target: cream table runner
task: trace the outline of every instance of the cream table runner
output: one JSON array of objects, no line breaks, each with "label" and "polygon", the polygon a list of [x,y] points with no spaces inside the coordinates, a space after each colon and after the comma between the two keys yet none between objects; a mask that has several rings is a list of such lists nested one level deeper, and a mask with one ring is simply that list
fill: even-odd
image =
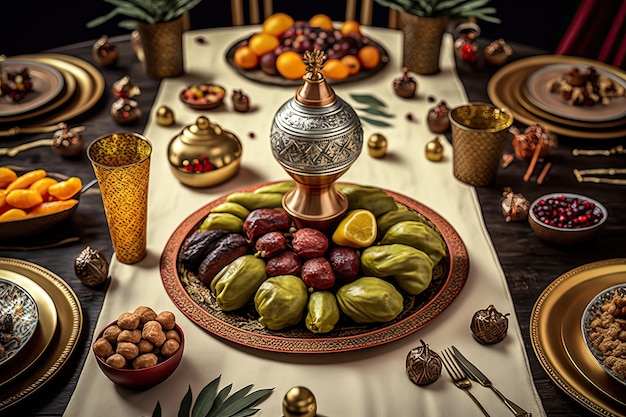
[{"label": "cream table runner", "polygon": [[[454,344],[482,369],[502,392],[535,416],[545,415],[533,383],[519,327],[506,281],[484,225],[474,188],[457,181],[452,174],[451,147],[445,142],[445,159],[439,163],[429,162],[424,156],[424,145],[435,136],[426,129],[425,116],[434,103],[427,101],[429,95],[446,100],[452,107],[468,101],[455,72],[451,37],[447,35],[444,41],[440,74],[416,77],[419,84],[417,97],[411,100],[401,99],[393,93],[392,80],[401,73],[402,34],[398,31],[367,27],[362,30],[385,47],[392,59],[383,71],[366,81],[335,86],[336,93],[358,109],[350,93],[372,94],[386,102],[388,112],[395,115],[389,128],[376,128],[364,122],[365,140],[375,132],[383,133],[389,140],[389,152],[385,159],[370,158],[366,148],[353,166],[340,180],[381,187],[407,195],[438,212],[457,230],[467,247],[470,259],[470,271],[465,287],[449,307],[426,327],[407,337],[380,347],[346,353],[309,356],[270,353],[241,348],[214,337],[186,318],[167,296],[161,281],[158,262],[169,237],[186,217],[214,199],[234,190],[261,182],[290,179],[270,154],[269,134],[273,117],[278,108],[295,93],[295,89],[262,85],[240,77],[225,62],[225,50],[235,41],[259,29],[250,26],[187,32],[185,38],[186,76],[163,80],[144,133],[153,143],[148,216],[148,256],[132,267],[112,260],[110,270],[111,281],[97,325],[98,330],[122,313],[144,304],[159,310],[173,310],[188,339],[182,363],[168,380],[145,392],[133,392],[115,386],[100,371],[93,356],[89,354],[65,416],[150,416],[159,400],[165,417],[176,415],[182,398],[190,385],[195,396],[208,382],[221,375],[222,386],[233,383],[233,391],[253,383],[254,389],[274,388],[274,393],[260,405],[258,416],[282,416],[282,397],[292,386],[306,386],[316,395],[319,415],[333,417],[478,416],[482,414],[466,395],[453,385],[445,372],[434,384],[424,387],[415,386],[405,374],[405,358],[410,349],[420,345],[420,338],[437,351]],[[197,190],[180,185],[169,170],[166,151],[169,140],[200,115],[205,115],[240,138],[244,148],[241,173],[225,184],[211,189]],[[469,329],[472,314],[490,304],[509,316],[509,330],[505,341],[485,347],[474,340]],[[186,108],[177,97],[186,85],[208,81],[224,85],[228,91],[225,107],[203,113]],[[472,390],[493,417],[512,415],[490,390],[474,384]],[[252,112],[244,114],[235,112],[230,101],[230,91],[239,87],[251,98]],[[175,111],[177,126],[159,127],[154,120],[156,109],[165,104]],[[413,115],[413,122],[406,119],[407,112]],[[208,42],[197,42],[200,36]]]}]

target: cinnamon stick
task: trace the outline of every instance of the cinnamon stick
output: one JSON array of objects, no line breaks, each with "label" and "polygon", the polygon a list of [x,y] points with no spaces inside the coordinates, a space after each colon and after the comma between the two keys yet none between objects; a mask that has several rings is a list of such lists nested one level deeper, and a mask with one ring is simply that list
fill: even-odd
[{"label": "cinnamon stick", "polygon": [[536,181],[538,185],[541,185],[542,184],[552,165],[551,161],[550,163],[549,161],[543,168],[539,176]]},{"label": "cinnamon stick", "polygon": [[524,175],[523,180],[524,182],[528,182],[535,168],[541,149],[542,145],[542,141],[539,141],[536,145],[535,149],[527,170],[525,174]]}]

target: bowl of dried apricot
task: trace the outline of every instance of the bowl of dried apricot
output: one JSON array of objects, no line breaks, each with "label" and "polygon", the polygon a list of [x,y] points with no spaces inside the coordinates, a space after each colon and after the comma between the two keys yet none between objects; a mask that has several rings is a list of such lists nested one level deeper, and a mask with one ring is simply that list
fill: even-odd
[{"label": "bowl of dried apricot", "polygon": [[552,193],[540,197],[530,204],[528,219],[531,228],[540,239],[558,245],[573,245],[582,243],[590,239],[600,231],[606,222],[608,215],[607,209],[598,201],[582,195],[569,193]]},{"label": "bowl of dried apricot", "polygon": [[71,216],[77,208],[83,184],[79,177],[69,177],[63,174],[47,172],[43,169],[28,170],[6,167],[0,167],[0,240],[13,239],[30,236],[44,231]]},{"label": "bowl of dried apricot", "polygon": [[92,345],[92,351],[101,370],[111,381],[125,388],[136,390],[144,390],[163,382],[176,370],[182,359],[184,347],[184,334],[181,328],[176,322],[175,315],[169,311],[163,311],[157,314],[152,308],[145,306],[139,306],[134,311],[121,313],[116,320],[106,325],[98,334]]}]

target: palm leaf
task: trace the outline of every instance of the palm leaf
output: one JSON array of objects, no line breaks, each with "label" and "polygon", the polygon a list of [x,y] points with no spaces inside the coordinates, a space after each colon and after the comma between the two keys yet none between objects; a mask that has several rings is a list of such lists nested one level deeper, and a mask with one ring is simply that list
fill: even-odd
[{"label": "palm leaf", "polygon": [[155,409],[153,410],[152,417],[160,417],[162,416],[162,412],[161,407],[159,402],[157,400],[157,403]]},{"label": "palm leaf", "polygon": [[369,108],[360,108],[356,110],[361,111],[374,115],[388,118],[392,118],[396,116],[387,113],[377,108],[367,107]]},{"label": "palm leaf", "polygon": [[183,398],[181,402],[180,408],[178,413],[178,417],[189,417],[192,403],[192,395],[191,386],[189,386],[187,392]]},{"label": "palm leaf", "polygon": [[218,386],[220,381],[221,375],[220,375],[203,388],[199,394],[193,407],[191,417],[205,417],[213,405],[215,400]]},{"label": "palm leaf", "polygon": [[358,102],[358,103],[365,104],[369,106],[378,107],[385,107],[386,105],[385,103],[373,96],[365,94],[359,95],[361,94],[350,94],[351,98]]},{"label": "palm leaf", "polygon": [[[235,393],[225,401],[223,403],[215,412],[210,414],[210,417],[231,417],[247,410],[253,405],[263,398],[269,395],[274,390],[270,389],[262,389],[248,394],[252,387],[252,385],[248,385]],[[248,416],[252,414],[244,414]]]},{"label": "palm leaf", "polygon": [[373,119],[366,117],[360,116],[360,119],[372,125],[379,127],[389,127],[392,126],[388,123],[384,121]]}]

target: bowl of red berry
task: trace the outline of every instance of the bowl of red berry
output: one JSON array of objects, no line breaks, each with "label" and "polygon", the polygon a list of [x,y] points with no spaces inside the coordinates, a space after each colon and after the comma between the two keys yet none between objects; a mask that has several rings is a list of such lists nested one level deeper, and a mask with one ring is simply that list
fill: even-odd
[{"label": "bowl of red berry", "polygon": [[226,181],[235,175],[239,171],[242,152],[242,145],[237,136],[221,127],[204,116],[197,118],[195,123],[185,127],[181,132],[170,141],[168,148],[168,157],[172,173],[182,183],[190,187],[201,188],[214,186]]},{"label": "bowl of red berry", "polygon": [[532,229],[539,238],[548,242],[560,245],[574,245],[587,241],[597,234],[605,224],[609,213],[603,204],[589,197],[577,194],[567,193],[552,193],[540,197],[531,203],[528,218],[529,223]]},{"label": "bowl of red berry", "polygon": [[180,98],[185,104],[194,109],[199,110],[206,110],[215,108],[222,104],[225,94],[225,90],[223,87],[216,84],[206,83],[191,85],[182,90],[180,94]]}]

